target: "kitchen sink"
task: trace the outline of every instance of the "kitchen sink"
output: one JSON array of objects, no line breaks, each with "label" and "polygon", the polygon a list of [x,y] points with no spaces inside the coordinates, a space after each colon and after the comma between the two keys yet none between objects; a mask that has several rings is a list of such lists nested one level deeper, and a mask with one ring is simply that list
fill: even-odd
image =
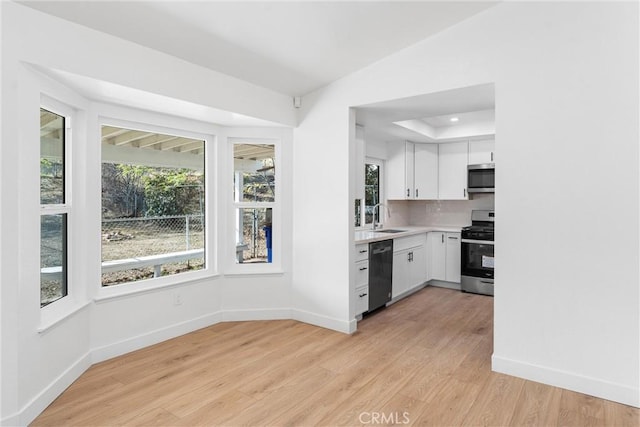
[{"label": "kitchen sink", "polygon": [[382,230],[375,230],[375,232],[380,233],[397,233],[404,232],[407,230],[393,229],[386,229]]}]

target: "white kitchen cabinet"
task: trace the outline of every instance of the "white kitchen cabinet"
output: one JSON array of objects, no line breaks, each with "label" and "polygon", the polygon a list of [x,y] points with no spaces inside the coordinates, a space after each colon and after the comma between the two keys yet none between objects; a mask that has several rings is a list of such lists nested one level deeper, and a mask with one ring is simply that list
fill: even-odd
[{"label": "white kitchen cabinet", "polygon": [[369,276],[369,245],[366,243],[362,244],[356,245],[355,250],[355,282],[352,289],[354,289],[355,295],[355,317],[360,315],[368,310],[368,298],[369,288],[368,284]]},{"label": "white kitchen cabinet", "polygon": [[461,237],[460,233],[445,233],[446,254],[445,269],[445,280],[451,282],[460,283],[461,279]]},{"label": "white kitchen cabinet", "polygon": [[468,198],[467,191],[467,177],[468,155],[468,142],[456,142],[454,143],[446,143],[440,144],[439,151],[439,165],[438,169],[439,185],[439,199],[444,200],[465,200]]},{"label": "white kitchen cabinet", "polygon": [[422,200],[437,199],[438,193],[438,144],[421,144],[409,142],[403,144],[391,143],[387,144],[387,199],[394,200]]},{"label": "white kitchen cabinet", "polygon": [[394,200],[402,200],[408,198],[407,192],[407,188],[406,148],[406,144],[388,143],[387,146],[387,153],[388,157],[386,163],[387,199]]},{"label": "white kitchen cabinet", "polygon": [[428,235],[427,241],[429,248],[429,254],[428,258],[430,264],[428,280],[446,280],[446,255],[445,232],[430,232]]},{"label": "white kitchen cabinet", "polygon": [[392,279],[392,298],[396,298],[414,289],[427,281],[426,234],[421,234],[404,238],[394,239],[394,249]]},{"label": "white kitchen cabinet", "polygon": [[469,142],[468,164],[472,165],[488,163],[494,163],[495,140],[492,137],[491,139],[473,140]]},{"label": "white kitchen cabinet", "polygon": [[409,288],[409,270],[410,266],[409,257],[409,249],[399,251],[394,251],[393,259],[392,282],[392,299],[406,292]]},{"label": "white kitchen cabinet", "polygon": [[367,311],[368,311],[369,301],[368,295],[369,291],[368,285],[362,286],[356,289],[355,309],[356,309],[355,315],[358,316]]},{"label": "white kitchen cabinet", "polygon": [[356,180],[356,199],[364,200],[365,196],[365,151],[364,128],[361,126],[356,126],[355,152],[357,169]]},{"label": "white kitchen cabinet", "polygon": [[439,150],[437,144],[414,144],[414,199],[423,200],[434,200],[438,198],[438,180],[439,158],[438,160]]},{"label": "white kitchen cabinet", "polygon": [[429,280],[435,280],[460,283],[461,253],[461,246],[460,233],[446,232],[429,232],[427,241],[429,249],[429,253],[428,258],[430,262],[429,276]]}]

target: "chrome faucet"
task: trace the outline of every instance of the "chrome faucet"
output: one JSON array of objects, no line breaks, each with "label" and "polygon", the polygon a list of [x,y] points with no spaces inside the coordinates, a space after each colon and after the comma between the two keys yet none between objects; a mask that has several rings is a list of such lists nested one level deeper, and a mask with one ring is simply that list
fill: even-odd
[{"label": "chrome faucet", "polygon": [[[383,206],[387,209],[387,216],[389,217],[391,216],[388,208],[386,204],[380,203],[378,203],[373,206],[372,212],[373,213],[372,224],[372,230],[376,230],[377,227],[376,222],[376,208]],[[378,223],[380,219],[378,216]]]}]

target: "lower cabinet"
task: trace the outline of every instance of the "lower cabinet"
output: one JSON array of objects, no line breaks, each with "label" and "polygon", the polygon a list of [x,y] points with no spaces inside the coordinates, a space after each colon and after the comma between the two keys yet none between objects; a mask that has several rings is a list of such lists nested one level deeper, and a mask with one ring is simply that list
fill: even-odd
[{"label": "lower cabinet", "polygon": [[429,280],[436,280],[460,283],[461,260],[461,234],[453,232],[430,232],[428,235],[428,241],[430,265],[430,269]]},{"label": "lower cabinet", "polygon": [[368,292],[368,285],[356,288],[356,300],[355,304],[356,312],[356,316],[360,315],[368,310],[369,303]]},{"label": "lower cabinet", "polygon": [[394,239],[394,250],[392,280],[392,299],[404,294],[421,285],[427,281],[427,263],[426,240],[426,234],[422,234],[398,239]]},{"label": "lower cabinet", "polygon": [[368,244],[360,244],[356,246],[356,259],[355,266],[356,270],[355,285],[355,295],[356,299],[355,310],[355,314],[357,317],[368,310],[368,295],[369,291],[368,282],[369,271]]}]

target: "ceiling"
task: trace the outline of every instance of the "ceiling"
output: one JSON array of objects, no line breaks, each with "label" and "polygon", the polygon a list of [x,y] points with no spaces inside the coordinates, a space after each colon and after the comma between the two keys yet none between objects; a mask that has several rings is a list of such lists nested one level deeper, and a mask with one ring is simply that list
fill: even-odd
[{"label": "ceiling", "polygon": [[[491,134],[495,133],[495,89],[492,83],[460,88],[371,104],[356,107],[356,123],[364,127],[366,138],[385,142],[409,140],[415,142],[444,142],[459,139]],[[451,123],[450,117],[458,117],[459,122]]]},{"label": "ceiling", "polygon": [[321,87],[458,23],[494,5],[497,1],[375,1],[317,2],[313,1],[281,2],[261,1],[257,2],[179,1],[33,1],[19,1],[30,7],[139,44],[287,95],[301,96]]}]

